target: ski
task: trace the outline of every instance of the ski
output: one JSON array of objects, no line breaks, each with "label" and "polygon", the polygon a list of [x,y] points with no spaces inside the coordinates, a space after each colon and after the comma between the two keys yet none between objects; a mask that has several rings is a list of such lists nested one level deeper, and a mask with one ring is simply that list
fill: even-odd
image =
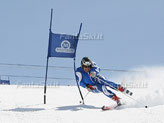
[{"label": "ski", "polygon": [[113,110],[117,107],[119,106],[117,105],[113,105],[115,106],[103,106],[101,109],[104,111],[109,110]]},{"label": "ski", "polygon": [[123,104],[117,105],[105,106],[106,105],[102,106],[101,110],[102,109],[104,111],[108,110],[121,109],[118,107],[122,107],[120,106],[125,105],[125,103],[121,103]]}]

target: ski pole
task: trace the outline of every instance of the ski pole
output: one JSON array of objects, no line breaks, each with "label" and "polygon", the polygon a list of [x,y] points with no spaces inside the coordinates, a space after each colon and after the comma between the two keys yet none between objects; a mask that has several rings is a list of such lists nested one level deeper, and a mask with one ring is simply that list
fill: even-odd
[{"label": "ski pole", "polygon": [[136,100],[136,99],[133,98],[123,93],[124,95],[130,98],[140,104],[146,108],[148,108],[148,106],[141,102]]},{"label": "ski pole", "polygon": [[89,90],[86,95],[84,97],[82,101],[80,101],[80,105],[82,102],[84,105],[84,102],[83,102],[85,98],[86,98],[89,93]]},{"label": "ski pole", "polygon": [[[140,104],[146,108],[148,108],[148,106],[139,101],[138,101],[135,99],[123,93],[121,93],[128,97]],[[97,77],[96,76],[97,79],[103,81],[103,83],[107,84],[109,87],[114,88],[112,86],[103,80]],[[100,82],[100,81],[99,80],[99,82]],[[116,90],[116,89],[115,88],[115,90]]]}]

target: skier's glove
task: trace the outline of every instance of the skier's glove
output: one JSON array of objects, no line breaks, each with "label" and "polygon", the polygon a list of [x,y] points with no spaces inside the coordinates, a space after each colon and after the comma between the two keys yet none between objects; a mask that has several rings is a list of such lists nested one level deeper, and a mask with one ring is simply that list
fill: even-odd
[{"label": "skier's glove", "polygon": [[91,92],[92,91],[96,89],[91,85],[87,84],[86,87],[89,92]]},{"label": "skier's glove", "polygon": [[96,77],[96,73],[97,72],[93,71],[88,75],[91,77],[95,78]]}]

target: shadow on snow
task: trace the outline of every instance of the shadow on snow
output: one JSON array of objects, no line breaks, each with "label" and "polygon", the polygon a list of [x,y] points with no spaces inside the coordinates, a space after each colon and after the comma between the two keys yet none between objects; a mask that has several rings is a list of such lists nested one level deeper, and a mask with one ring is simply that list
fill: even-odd
[{"label": "shadow on snow", "polygon": [[65,106],[57,107],[57,110],[65,110],[76,111],[86,109],[101,109],[101,107],[97,107],[90,105],[72,105],[70,106]]},{"label": "shadow on snow", "polygon": [[28,112],[41,111],[46,109],[42,108],[15,108],[13,109],[4,110],[2,111],[7,111],[20,112]]},{"label": "shadow on snow", "polygon": [[6,109],[2,111],[7,111],[20,112],[32,112],[46,110],[43,108],[30,108],[30,106],[42,105],[40,104],[37,104],[33,105],[28,105],[21,107],[19,107],[11,109]]}]

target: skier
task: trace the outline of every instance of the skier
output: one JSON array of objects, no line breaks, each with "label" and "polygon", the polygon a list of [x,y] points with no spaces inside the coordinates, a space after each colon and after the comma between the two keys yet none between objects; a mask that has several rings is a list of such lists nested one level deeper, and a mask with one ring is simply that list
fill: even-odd
[{"label": "skier", "polygon": [[119,106],[121,105],[120,98],[113,92],[107,88],[107,86],[115,90],[122,92],[126,94],[132,95],[132,92],[123,87],[119,84],[117,84],[111,81],[106,80],[104,77],[99,74],[100,70],[100,68],[93,62],[87,57],[83,57],[81,61],[81,67],[77,68],[76,71],[76,78],[78,81],[79,85],[91,92],[96,93],[103,92],[103,94],[115,101],[116,101],[118,107]]}]

